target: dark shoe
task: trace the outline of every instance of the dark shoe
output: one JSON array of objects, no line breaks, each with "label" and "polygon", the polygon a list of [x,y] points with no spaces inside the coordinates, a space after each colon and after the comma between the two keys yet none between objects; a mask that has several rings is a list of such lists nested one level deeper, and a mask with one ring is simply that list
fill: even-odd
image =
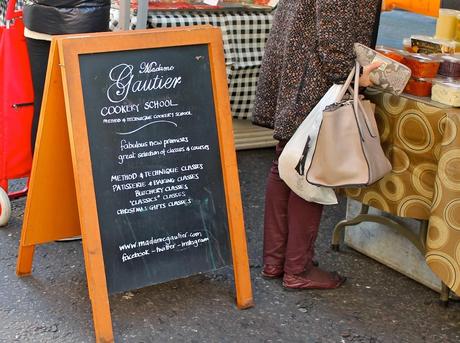
[{"label": "dark shoe", "polygon": [[284,270],[282,266],[276,265],[272,265],[266,264],[268,265],[264,265],[261,275],[265,278],[272,279],[280,278],[283,276],[284,272]]},{"label": "dark shoe", "polygon": [[320,278],[314,278],[320,274],[313,272],[309,272],[304,272],[300,274],[291,274],[285,273],[283,279],[283,286],[287,289],[295,289],[299,290],[304,289],[334,289],[339,287],[345,282],[346,278],[341,276],[335,272],[330,273],[321,271],[322,274]]}]

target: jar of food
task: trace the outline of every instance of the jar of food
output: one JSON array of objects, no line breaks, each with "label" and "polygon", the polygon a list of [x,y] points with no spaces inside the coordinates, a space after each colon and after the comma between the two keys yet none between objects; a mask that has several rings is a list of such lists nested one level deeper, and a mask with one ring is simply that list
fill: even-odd
[{"label": "jar of food", "polygon": [[418,78],[431,78],[435,77],[438,71],[440,64],[440,58],[438,57],[421,54],[407,54],[404,59],[403,63],[410,68],[412,72],[412,76]]},{"label": "jar of food", "polygon": [[380,45],[381,46],[376,46],[375,50],[381,54],[398,62],[401,63],[403,62],[405,53],[403,51]]},{"label": "jar of food", "polygon": [[441,8],[439,11],[439,16],[436,23],[436,32],[435,37],[438,39],[452,40],[456,37],[457,23],[457,17],[460,13],[459,11],[449,9],[445,9]]},{"label": "jar of food", "polygon": [[432,92],[431,99],[438,102],[451,106],[460,107],[460,82],[452,81],[443,81],[433,80]]},{"label": "jar of food", "polygon": [[432,83],[432,79],[422,78],[417,78],[411,77],[408,82],[404,90],[404,92],[412,95],[423,97],[429,97],[431,94]]},{"label": "jar of food", "polygon": [[441,56],[441,63],[438,72],[438,74],[449,77],[460,77],[460,54],[455,54],[457,55],[445,55]]}]

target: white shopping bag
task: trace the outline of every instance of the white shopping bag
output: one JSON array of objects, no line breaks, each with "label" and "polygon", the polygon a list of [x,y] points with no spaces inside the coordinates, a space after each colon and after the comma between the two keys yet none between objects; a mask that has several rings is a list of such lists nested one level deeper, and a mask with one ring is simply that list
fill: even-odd
[{"label": "white shopping bag", "polygon": [[[309,114],[296,131],[284,148],[279,158],[278,168],[281,179],[299,196],[308,201],[328,205],[337,204],[337,198],[333,189],[325,187],[318,187],[307,182],[306,178],[306,174],[311,162],[316,143],[318,132],[321,124],[323,111],[325,107],[335,102],[339,94],[342,89],[342,85],[333,85]],[[331,144],[336,144],[332,141]]]}]

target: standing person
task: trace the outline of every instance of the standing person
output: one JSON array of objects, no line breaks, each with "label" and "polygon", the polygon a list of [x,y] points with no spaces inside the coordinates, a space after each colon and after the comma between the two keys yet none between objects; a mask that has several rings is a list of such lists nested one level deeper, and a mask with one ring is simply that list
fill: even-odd
[{"label": "standing person", "polygon": [[[278,140],[275,159],[270,170],[267,183],[264,221],[263,276],[267,278],[276,278],[283,277],[283,287],[291,289],[331,289],[339,287],[346,279],[335,272],[326,272],[313,264],[314,248],[323,208],[321,204],[308,202],[298,196],[280,179],[278,171],[278,158],[287,142],[308,114],[332,85],[345,80],[354,65],[353,43],[359,42],[368,46],[374,46],[381,4],[381,0],[281,0],[276,12],[270,36],[267,43],[258,83],[253,119],[254,124],[274,129],[274,138]],[[370,85],[369,72],[379,65],[377,63],[365,68],[359,82],[363,86]]]},{"label": "standing person", "polygon": [[[42,101],[52,34],[53,35],[108,31],[110,14],[110,0],[25,0],[25,5],[23,9],[23,18],[25,27],[24,34],[26,38],[28,48],[34,93],[34,111],[32,125],[31,137],[32,151],[34,150]],[[81,236],[66,238],[58,241],[69,241],[80,240]]]},{"label": "standing person", "polygon": [[23,9],[23,16],[25,28],[24,34],[26,38],[29,54],[33,85],[35,95],[31,139],[33,152],[35,143],[41,106],[43,94],[51,37],[53,35],[82,33],[108,31],[111,0],[25,0],[25,5]]}]

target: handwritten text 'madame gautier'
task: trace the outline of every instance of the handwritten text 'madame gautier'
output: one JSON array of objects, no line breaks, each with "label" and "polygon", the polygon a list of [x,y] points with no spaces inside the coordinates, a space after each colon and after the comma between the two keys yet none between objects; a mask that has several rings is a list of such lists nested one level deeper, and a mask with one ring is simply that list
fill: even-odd
[{"label": "handwritten text 'madame gautier'", "polygon": [[153,90],[174,89],[180,84],[182,83],[182,77],[180,76],[167,77],[157,74],[151,77],[136,80],[133,71],[135,66],[123,63],[112,68],[109,73],[109,78],[112,82],[108,88],[106,94],[109,101],[113,103],[118,103],[126,99],[130,92],[134,93],[141,92],[149,92]]}]

